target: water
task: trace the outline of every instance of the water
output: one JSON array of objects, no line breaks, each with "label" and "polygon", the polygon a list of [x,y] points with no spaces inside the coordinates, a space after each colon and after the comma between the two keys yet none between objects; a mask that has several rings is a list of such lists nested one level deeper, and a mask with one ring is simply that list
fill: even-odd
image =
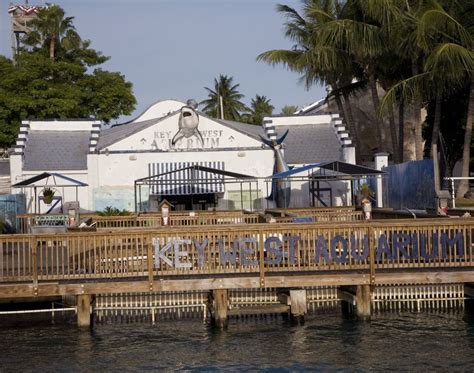
[{"label": "water", "polygon": [[310,316],[303,326],[293,326],[282,320],[231,321],[227,330],[219,331],[197,320],[160,322],[153,326],[149,324],[98,325],[92,330],[80,330],[73,325],[50,325],[0,328],[0,372],[47,372],[51,371],[106,372],[170,371],[174,370],[191,371],[340,371],[344,370],[359,371],[472,371],[474,367],[474,318],[467,317],[463,310],[454,312],[388,313],[376,315],[369,323],[342,317],[339,313]]}]

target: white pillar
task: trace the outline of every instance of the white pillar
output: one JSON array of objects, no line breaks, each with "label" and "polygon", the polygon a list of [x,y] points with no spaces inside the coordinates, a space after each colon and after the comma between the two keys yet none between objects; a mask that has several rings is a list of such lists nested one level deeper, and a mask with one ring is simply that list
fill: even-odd
[{"label": "white pillar", "polygon": [[[342,148],[342,161],[351,164],[356,164],[356,157],[355,146],[351,144],[352,145],[343,145]],[[355,201],[353,200],[353,196],[354,192],[352,190],[352,186],[350,181],[342,181],[345,185],[346,191],[347,191],[345,195],[346,204],[347,206],[354,205],[355,205]]]},{"label": "white pillar", "polygon": [[[374,155],[375,169],[380,171],[384,168],[388,166],[388,158],[389,154],[387,153],[377,153]],[[376,183],[376,197],[377,207],[383,207],[383,193],[382,176],[377,176]]]},{"label": "white pillar", "polygon": [[355,146],[351,145],[346,145],[342,147],[342,153],[343,161],[347,163],[354,164],[355,166],[356,162],[356,159]]}]

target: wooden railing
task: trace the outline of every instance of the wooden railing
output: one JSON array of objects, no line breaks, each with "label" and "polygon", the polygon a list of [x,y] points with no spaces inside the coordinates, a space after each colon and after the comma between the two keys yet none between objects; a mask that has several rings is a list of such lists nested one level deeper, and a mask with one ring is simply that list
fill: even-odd
[{"label": "wooden railing", "polygon": [[[173,212],[169,214],[168,225],[174,226],[212,225],[231,224],[255,224],[271,220],[264,218],[264,213],[248,213],[239,210],[235,211],[219,211]],[[273,221],[280,223],[288,223],[299,222],[298,218],[306,217],[315,222],[350,221],[362,220],[362,213],[351,207],[339,208],[318,208],[281,210],[277,209],[268,210],[268,217],[274,216]],[[163,225],[161,213],[146,213],[141,215],[134,214],[123,216],[101,216],[97,214],[81,214],[80,220],[89,219],[93,222],[98,229],[129,228],[148,228],[159,227]],[[31,214],[22,214],[17,217],[19,224],[19,233],[31,233],[30,228],[37,219],[37,215]]]},{"label": "wooden railing", "polygon": [[38,282],[56,280],[82,280],[93,279],[108,280],[133,277],[178,276],[254,273],[262,280],[273,273],[292,272],[302,273],[364,271],[372,280],[379,270],[418,269],[453,269],[474,266],[473,238],[474,220],[466,219],[448,219],[436,221],[431,219],[361,222],[278,224],[257,224],[251,225],[166,227],[151,229],[47,235],[0,235],[0,283],[10,282]]},{"label": "wooden railing", "polygon": [[360,221],[364,219],[363,211],[348,210],[324,211],[306,210],[302,210],[296,213],[288,213],[281,217],[275,217],[274,220],[279,223],[288,223],[305,221],[304,218],[308,218],[309,221],[316,222],[329,222]]},{"label": "wooden railing", "polygon": [[[259,222],[259,214],[255,213],[246,213],[240,211],[222,211],[176,212],[170,212],[168,225],[176,226],[228,224],[254,224]],[[80,220],[91,219],[97,228],[128,228],[137,227],[141,228],[146,227],[158,227],[163,225],[161,213],[148,213],[139,215],[134,214],[123,216],[101,216],[97,214],[80,214]],[[30,233],[29,227],[35,224],[39,217],[44,217],[48,218],[48,215],[22,214],[17,216],[19,229],[19,233]]]},{"label": "wooden railing", "polygon": [[279,216],[283,217],[287,215],[299,215],[303,213],[310,214],[319,214],[329,212],[327,213],[346,212],[354,211],[357,209],[353,206],[337,206],[335,207],[318,207],[296,208],[274,208],[266,209],[266,213],[271,214],[275,216]]},{"label": "wooden railing", "polygon": [[[173,214],[168,217],[168,226],[212,225],[227,224],[255,224],[259,222],[259,214],[240,214],[203,214],[195,215]],[[142,215],[140,216],[125,216],[107,217],[97,216],[92,218],[92,221],[96,223],[97,228],[105,228],[156,227],[164,226],[161,215]]]}]

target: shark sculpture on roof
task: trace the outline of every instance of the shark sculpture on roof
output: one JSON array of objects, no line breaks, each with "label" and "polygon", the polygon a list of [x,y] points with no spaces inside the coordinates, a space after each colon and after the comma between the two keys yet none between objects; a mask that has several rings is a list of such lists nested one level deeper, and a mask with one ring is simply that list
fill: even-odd
[{"label": "shark sculpture on roof", "polygon": [[[284,159],[281,149],[282,149],[282,144],[288,134],[289,130],[286,130],[284,134],[277,138],[273,125],[267,125],[272,122],[264,123],[265,131],[269,139],[265,139],[264,137],[260,136],[263,143],[273,149],[275,159],[273,176],[282,172],[289,171],[290,168]],[[285,208],[289,207],[291,199],[291,182],[286,178],[274,178],[272,181],[272,188],[270,196],[267,197],[267,200],[275,201],[277,208]]]},{"label": "shark sculpture on roof", "polygon": [[191,99],[186,102],[186,105],[181,108],[180,114],[178,122],[178,126],[179,130],[174,136],[172,140],[172,146],[176,145],[177,142],[183,138],[188,138],[194,136],[199,140],[202,146],[204,143],[203,138],[198,128],[199,122],[199,116],[196,110],[198,105],[196,101]]}]

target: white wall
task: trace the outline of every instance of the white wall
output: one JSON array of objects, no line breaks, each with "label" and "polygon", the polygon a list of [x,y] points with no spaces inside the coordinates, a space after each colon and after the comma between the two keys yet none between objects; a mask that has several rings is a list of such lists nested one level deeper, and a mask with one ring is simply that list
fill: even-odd
[{"label": "white wall", "polygon": [[57,120],[49,120],[47,121],[25,121],[21,123],[25,124],[29,124],[30,130],[58,131],[91,131],[94,124],[100,124],[100,121],[90,120],[69,120],[65,121]]},{"label": "white wall", "polygon": [[339,118],[339,114],[327,114],[321,115],[316,115],[292,116],[285,116],[265,117],[264,120],[272,120],[272,125],[277,126],[286,126],[301,125],[324,124],[331,124],[333,119]]},{"label": "white wall", "polygon": [[[226,170],[258,177],[266,177],[272,174],[273,168],[273,150],[267,149],[241,150],[209,151],[165,152],[124,153],[94,154],[88,155],[88,162],[89,174],[88,178],[89,188],[89,204],[93,210],[99,208],[97,197],[105,199],[110,195],[110,204],[115,198],[120,198],[123,206],[131,210],[134,210],[134,180],[148,176],[148,163],[182,162],[200,162],[219,161],[224,162]],[[225,191],[240,191],[240,184],[228,184]],[[259,187],[261,196],[266,187],[262,182]]]}]

